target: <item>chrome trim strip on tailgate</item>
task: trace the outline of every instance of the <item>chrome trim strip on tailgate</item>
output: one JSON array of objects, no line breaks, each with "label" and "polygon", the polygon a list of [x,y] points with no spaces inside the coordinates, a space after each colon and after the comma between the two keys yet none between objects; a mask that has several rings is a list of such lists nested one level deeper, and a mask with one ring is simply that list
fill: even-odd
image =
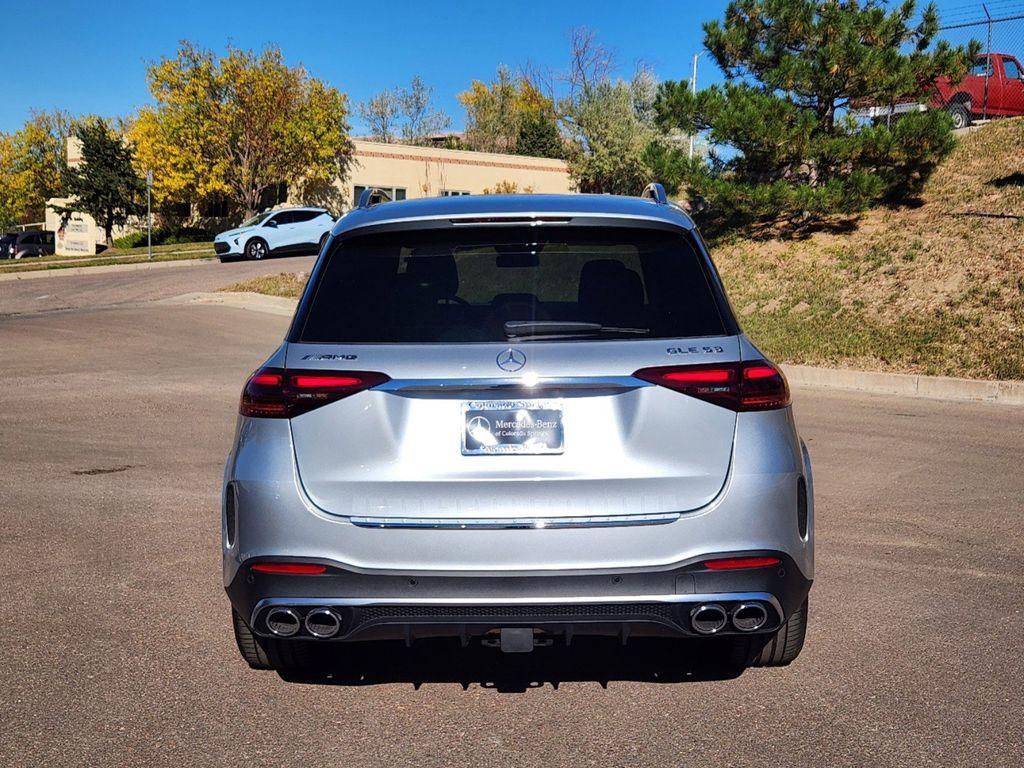
[{"label": "chrome trim strip on tailgate", "polygon": [[392,379],[372,388],[379,391],[402,392],[412,394],[419,392],[447,393],[512,390],[519,391],[541,391],[547,389],[580,390],[631,390],[653,385],[643,380],[630,376],[604,376],[532,377],[524,375],[516,377],[490,378],[400,379]]},{"label": "chrome trim strip on tailgate", "polygon": [[347,518],[351,523],[360,527],[375,528],[395,528],[462,529],[550,529],[650,525],[656,525],[670,523],[679,519],[681,513],[677,512],[639,515],[615,515],[576,517],[490,518],[410,518],[355,516]]}]

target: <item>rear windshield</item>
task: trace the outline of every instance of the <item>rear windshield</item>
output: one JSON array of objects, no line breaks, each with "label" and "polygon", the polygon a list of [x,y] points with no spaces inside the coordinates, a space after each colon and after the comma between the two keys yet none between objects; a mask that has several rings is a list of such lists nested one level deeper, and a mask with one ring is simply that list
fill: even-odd
[{"label": "rear windshield", "polygon": [[672,338],[723,335],[726,329],[700,257],[687,234],[635,228],[496,228],[419,230],[353,237],[338,242],[327,257],[307,311],[298,326],[298,341],[333,343],[442,343],[585,339]]}]

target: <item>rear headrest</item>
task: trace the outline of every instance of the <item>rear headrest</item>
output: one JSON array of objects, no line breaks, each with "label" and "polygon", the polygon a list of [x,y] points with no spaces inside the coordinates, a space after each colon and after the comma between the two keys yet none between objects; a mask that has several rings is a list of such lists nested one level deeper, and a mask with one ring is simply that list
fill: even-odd
[{"label": "rear headrest", "polygon": [[454,297],[458,293],[459,282],[457,266],[453,255],[449,254],[416,256],[414,252],[412,257],[406,260],[405,280],[413,289],[425,292],[440,298]]},{"label": "rear headrest", "polygon": [[580,274],[578,298],[579,303],[583,308],[608,307],[638,307],[643,305],[644,299],[642,281],[638,273],[625,267],[621,261],[613,259],[596,259],[585,263]]}]

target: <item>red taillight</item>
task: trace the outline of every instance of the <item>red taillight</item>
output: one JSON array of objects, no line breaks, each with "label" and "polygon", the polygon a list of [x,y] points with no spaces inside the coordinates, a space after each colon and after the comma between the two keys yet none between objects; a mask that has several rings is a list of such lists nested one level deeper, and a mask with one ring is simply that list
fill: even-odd
[{"label": "red taillight", "polygon": [[731,369],[709,368],[711,369],[684,370],[671,370],[664,374],[664,380],[676,383],[692,384],[707,383],[726,383],[735,380],[735,372]]},{"label": "red taillight", "polygon": [[328,568],[324,565],[312,563],[276,562],[270,562],[268,563],[261,563],[251,566],[251,570],[262,573],[273,574],[300,575],[317,575],[325,573]]},{"label": "red taillight", "polygon": [[778,557],[764,556],[753,556],[751,557],[724,558],[706,561],[704,565],[707,569],[720,571],[729,570],[735,570],[766,567],[778,565],[782,562]]},{"label": "red taillight", "polygon": [[255,372],[246,383],[240,402],[240,413],[245,416],[268,418],[291,418],[319,407],[386,382],[390,378],[384,374],[375,372],[334,372],[303,370],[288,370],[276,368],[262,368]]},{"label": "red taillight", "polygon": [[766,361],[761,360],[752,362],[647,368],[636,371],[633,375],[641,379],[735,411],[752,411],[782,408],[790,404],[788,385],[781,371]]}]

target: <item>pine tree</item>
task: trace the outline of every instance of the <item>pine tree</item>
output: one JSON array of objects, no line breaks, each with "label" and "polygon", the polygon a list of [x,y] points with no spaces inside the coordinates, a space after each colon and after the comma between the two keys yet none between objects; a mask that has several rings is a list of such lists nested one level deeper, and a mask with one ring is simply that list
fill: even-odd
[{"label": "pine tree", "polygon": [[539,157],[552,158],[564,158],[566,153],[565,144],[553,113],[537,110],[524,112],[521,118],[515,148],[516,154]]},{"label": "pine tree", "polygon": [[134,171],[132,150],[119,134],[113,131],[105,120],[97,118],[75,126],[74,133],[81,143],[82,163],[74,168],[68,167],[64,171],[66,193],[75,201],[70,205],[57,210],[66,217],[76,210],[88,213],[104,230],[107,247],[113,247],[113,228],[126,222],[138,209],[137,201],[144,192],[144,185]]},{"label": "pine tree", "polygon": [[705,24],[705,45],[726,76],[725,84],[691,94],[688,81],[662,83],[656,105],[658,124],[666,131],[706,131],[713,150],[709,162],[687,160],[680,150],[659,149],[649,160],[665,182],[708,199],[713,220],[732,225],[777,218],[801,221],[834,213],[852,213],[879,201],[913,194],[954,144],[949,117],[938,111],[910,114],[888,125],[860,125],[847,111],[861,102],[888,104],[903,97],[922,97],[936,77],[962,78],[978,44],[956,49],[941,41],[931,47],[939,25],[936,8],[930,3],[915,24],[916,2],[907,0],[892,10],[881,0],[732,0],[722,20]]}]

